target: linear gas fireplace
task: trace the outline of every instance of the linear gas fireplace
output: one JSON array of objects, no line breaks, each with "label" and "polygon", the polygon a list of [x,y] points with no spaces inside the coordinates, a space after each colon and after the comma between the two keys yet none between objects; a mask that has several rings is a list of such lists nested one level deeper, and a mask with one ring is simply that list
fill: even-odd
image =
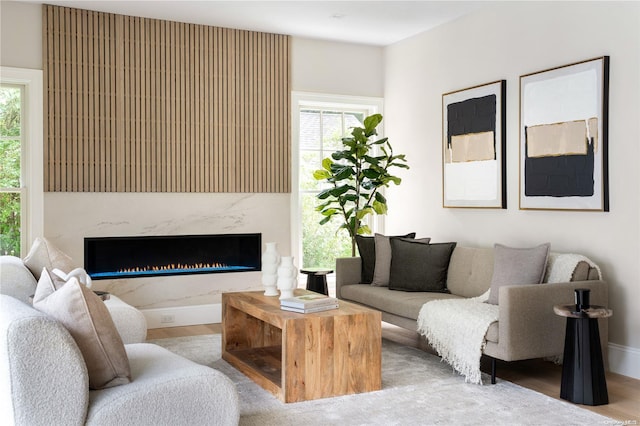
[{"label": "linear gas fireplace", "polygon": [[220,234],[218,235],[196,235],[84,238],[84,247],[85,269],[93,280],[156,276],[257,271],[261,271],[261,234]]}]

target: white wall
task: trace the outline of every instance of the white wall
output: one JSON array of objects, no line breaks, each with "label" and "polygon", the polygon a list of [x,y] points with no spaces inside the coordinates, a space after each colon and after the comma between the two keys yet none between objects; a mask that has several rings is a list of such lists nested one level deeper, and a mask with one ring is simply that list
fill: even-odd
[{"label": "white wall", "polygon": [[[591,2],[503,2],[490,9],[483,10],[389,47],[385,51],[385,93],[386,131],[397,152],[406,153],[411,167],[401,186],[389,192],[390,211],[386,226],[389,233],[417,231],[419,236],[430,236],[437,241],[448,240],[475,246],[489,246],[497,242],[518,246],[529,246],[549,241],[555,251],[583,253],[599,264],[610,287],[610,307],[614,310],[609,325],[610,341],[640,359],[640,311],[637,305],[640,299],[640,179],[638,166],[640,130],[640,3]],[[519,76],[604,55],[611,56],[609,143],[610,212],[519,211],[518,207],[519,119]],[[442,209],[442,94],[500,79],[507,79],[507,176],[508,210]],[[639,366],[633,371],[620,372],[639,377]],[[612,369],[616,354],[611,352]]]},{"label": "white wall", "polygon": [[379,47],[293,37],[291,47],[292,69],[292,90],[300,91],[359,96],[379,97],[383,96],[383,48]]},{"label": "white wall", "polygon": [[16,67],[42,70],[42,18],[41,5],[15,2],[2,0],[0,4],[0,65],[8,67]]}]

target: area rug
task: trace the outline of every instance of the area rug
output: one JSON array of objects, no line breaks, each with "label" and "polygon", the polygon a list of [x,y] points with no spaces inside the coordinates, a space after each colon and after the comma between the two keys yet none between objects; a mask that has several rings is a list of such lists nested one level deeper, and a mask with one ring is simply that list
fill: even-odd
[{"label": "area rug", "polygon": [[[599,425],[613,424],[611,419],[503,380],[498,380],[496,385],[480,385],[465,383],[464,378],[435,356],[415,348],[408,347],[383,339],[382,352],[382,390],[374,392],[295,403],[284,404],[241,373],[221,358],[221,342],[219,334],[210,335],[149,340],[197,363],[212,367],[226,374],[236,384],[240,399],[241,409],[240,425],[254,426],[315,425],[488,425]],[[485,376],[482,381],[489,383]]]}]

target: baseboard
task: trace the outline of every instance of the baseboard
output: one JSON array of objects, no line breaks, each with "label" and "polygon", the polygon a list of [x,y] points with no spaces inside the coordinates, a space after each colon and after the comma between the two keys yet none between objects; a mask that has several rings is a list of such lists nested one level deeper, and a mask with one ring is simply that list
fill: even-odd
[{"label": "baseboard", "polygon": [[640,350],[635,348],[611,343],[608,344],[609,358],[609,370],[612,372],[637,379],[640,379]]},{"label": "baseboard", "polygon": [[221,303],[216,304],[198,305],[147,309],[140,309],[147,321],[147,328],[152,329],[159,328],[217,323],[221,323]]}]

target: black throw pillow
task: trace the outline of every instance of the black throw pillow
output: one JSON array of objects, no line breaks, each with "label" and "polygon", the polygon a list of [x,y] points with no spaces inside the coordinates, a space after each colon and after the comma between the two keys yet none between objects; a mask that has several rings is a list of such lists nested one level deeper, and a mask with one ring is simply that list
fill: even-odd
[{"label": "black throw pillow", "polygon": [[455,242],[428,244],[416,240],[401,238],[391,238],[392,255],[389,286],[390,290],[433,292],[449,292],[446,286],[447,275],[450,259],[453,251],[456,246]]},{"label": "black throw pillow", "polygon": [[[356,235],[356,242],[360,256],[362,260],[361,283],[371,284],[373,280],[376,256],[375,247],[375,238],[372,236],[366,236]],[[415,238],[415,232],[397,237],[410,238]]]}]

